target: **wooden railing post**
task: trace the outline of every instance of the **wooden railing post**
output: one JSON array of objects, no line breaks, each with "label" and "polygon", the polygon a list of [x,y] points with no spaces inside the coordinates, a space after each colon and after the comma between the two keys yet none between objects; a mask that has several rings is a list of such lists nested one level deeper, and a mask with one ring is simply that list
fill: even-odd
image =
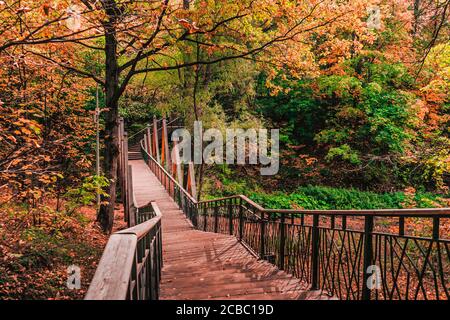
[{"label": "wooden railing post", "polygon": [[162,164],[169,172],[171,165],[171,158],[169,141],[167,125],[167,121],[165,117],[163,119],[162,125],[163,137],[163,141],[162,152],[164,152],[164,160],[165,160]]},{"label": "wooden railing post", "polygon": [[279,254],[279,266],[280,270],[284,270],[285,268],[285,253],[286,233],[285,214],[286,213],[282,213],[280,219],[280,235]]},{"label": "wooden railing post", "polygon": [[124,119],[120,117],[119,124],[119,164],[118,162],[119,171],[118,184],[120,187],[120,199],[123,204],[125,191],[124,188],[124,178],[125,180],[124,171],[124,157],[126,156],[124,150]]},{"label": "wooden railing post", "polygon": [[151,133],[151,127],[148,123],[146,130],[146,136],[147,142],[146,140],[147,147],[147,151],[150,156],[153,156],[152,140]]},{"label": "wooden railing post", "polygon": [[195,176],[195,171],[194,164],[193,162],[189,162],[188,167],[188,171],[187,182],[186,191],[188,191],[194,199],[198,199],[197,196],[197,192]]},{"label": "wooden railing post", "polygon": [[159,142],[159,138],[158,129],[157,122],[158,124],[156,117],[154,117],[153,122],[153,155],[157,158],[155,158],[158,163],[160,163],[161,159],[160,160]]},{"label": "wooden railing post", "polygon": [[124,170],[123,175],[123,200],[124,214],[124,218],[125,222],[129,222],[129,195],[128,197],[129,190],[128,171],[129,171],[128,158],[128,136],[127,132],[124,132],[123,147],[123,160],[124,158],[123,167]]},{"label": "wooden railing post", "polygon": [[312,237],[311,260],[311,273],[312,277],[311,284],[311,290],[319,290],[319,285],[318,281],[319,279],[319,259],[320,239],[320,235],[319,224],[320,218],[316,213],[313,217]]},{"label": "wooden railing post", "polygon": [[132,167],[130,164],[128,167],[128,174],[127,178],[128,188],[127,196],[128,218],[128,225],[129,227],[133,227],[137,225],[136,208],[134,208],[133,193],[133,188]]},{"label": "wooden railing post", "polygon": [[147,142],[147,135],[145,132],[143,140],[143,146],[145,151],[149,150],[148,149]]},{"label": "wooden railing post", "polygon": [[371,300],[371,288],[369,288],[368,283],[369,276],[368,271],[369,267],[373,264],[373,241],[372,236],[374,223],[374,219],[372,215],[365,216],[364,240],[364,264],[362,290],[362,300]]}]

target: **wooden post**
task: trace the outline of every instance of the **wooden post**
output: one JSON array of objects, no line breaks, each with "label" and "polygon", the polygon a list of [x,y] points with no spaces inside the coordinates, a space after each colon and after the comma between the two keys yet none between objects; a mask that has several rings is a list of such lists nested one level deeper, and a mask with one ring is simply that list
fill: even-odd
[{"label": "wooden post", "polygon": [[147,151],[149,155],[153,156],[152,147],[152,145],[151,140],[152,142],[151,135],[151,127],[152,126],[148,125],[146,130],[147,144]]},{"label": "wooden post", "polygon": [[181,160],[179,153],[178,146],[176,142],[175,141],[172,150],[172,172],[171,172],[173,176],[178,182],[182,187],[183,185],[183,174]]},{"label": "wooden post", "polygon": [[147,151],[148,151],[148,147],[147,142],[148,142],[147,135],[145,132],[143,142],[144,146],[144,150]]},{"label": "wooden post", "polygon": [[124,189],[124,179],[125,181],[124,172],[125,174],[124,165],[124,119],[120,117],[119,124],[119,158],[118,169],[119,167],[118,186],[119,184],[121,190],[120,191],[121,197],[120,199],[123,204],[124,199],[124,195],[126,191]]},{"label": "wooden post", "polygon": [[197,199],[197,193],[195,177],[195,171],[193,162],[190,162],[188,168],[187,186],[187,190],[191,195],[194,199]]},{"label": "wooden post", "polygon": [[128,176],[128,168],[129,170],[128,163],[128,136],[127,132],[124,132],[123,149],[124,161],[123,165],[124,175],[124,193],[123,198],[124,216],[125,222],[128,222],[129,214],[128,205],[129,207],[128,196],[128,183],[129,185]]},{"label": "wooden post", "polygon": [[168,134],[167,121],[165,117],[163,118],[162,127],[162,132],[163,136],[162,143],[162,152],[165,155],[164,160],[162,158],[162,164],[164,167],[164,161],[166,162],[166,166],[165,166],[168,171],[171,166],[171,163],[170,150]]},{"label": "wooden post", "polygon": [[153,122],[153,152],[154,156],[155,156],[158,163],[161,163],[159,147],[159,137],[158,130],[157,121],[156,117],[154,117]]},{"label": "wooden post", "polygon": [[136,221],[135,210],[137,210],[134,206],[134,200],[133,202],[134,197],[133,193],[133,189],[132,180],[133,182],[132,175],[132,168],[130,164],[128,167],[128,179],[127,177],[128,185],[128,195],[127,200],[128,198],[128,205],[127,203],[129,216],[128,219],[128,227],[132,227],[136,226]]}]

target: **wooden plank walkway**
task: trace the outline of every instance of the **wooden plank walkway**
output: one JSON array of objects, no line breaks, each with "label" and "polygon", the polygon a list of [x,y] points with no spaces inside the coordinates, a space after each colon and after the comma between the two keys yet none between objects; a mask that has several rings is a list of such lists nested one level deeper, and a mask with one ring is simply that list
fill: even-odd
[{"label": "wooden plank walkway", "polygon": [[162,213],[164,267],[162,272],[161,299],[166,300],[209,300],[216,299],[253,300],[328,299],[317,292],[308,291],[306,284],[278,269],[268,262],[259,260],[249,253],[247,249],[239,243],[235,237],[199,231],[195,230],[191,224],[148,167],[142,160],[129,161],[133,168],[133,185],[138,205],[144,205],[151,201],[156,201]]}]

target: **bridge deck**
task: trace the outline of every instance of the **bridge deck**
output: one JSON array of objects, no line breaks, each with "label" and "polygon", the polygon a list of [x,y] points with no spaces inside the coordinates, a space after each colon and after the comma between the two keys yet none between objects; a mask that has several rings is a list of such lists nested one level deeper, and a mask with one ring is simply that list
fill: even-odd
[{"label": "bridge deck", "polygon": [[232,236],[209,233],[195,230],[144,162],[140,161],[129,161],[133,168],[133,185],[138,205],[143,205],[151,201],[156,201],[162,213],[164,267],[162,272],[161,299],[168,300],[242,299],[269,300],[284,299],[324,299],[317,292],[307,291],[308,286],[267,262],[259,260],[251,254]]}]

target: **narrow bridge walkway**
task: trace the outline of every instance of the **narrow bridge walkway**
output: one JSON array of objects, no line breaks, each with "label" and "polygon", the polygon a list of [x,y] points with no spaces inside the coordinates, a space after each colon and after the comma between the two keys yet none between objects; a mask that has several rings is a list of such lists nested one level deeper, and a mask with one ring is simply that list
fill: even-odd
[{"label": "narrow bridge walkway", "polygon": [[317,299],[325,298],[316,292],[308,291],[306,285],[297,279],[278,269],[270,263],[256,259],[235,237],[198,231],[190,223],[145,163],[141,160],[129,161],[133,168],[133,175],[132,179],[137,205],[144,205],[151,201],[156,201],[162,213],[164,267],[162,272],[161,293],[161,299],[166,300],[248,299],[260,300]]}]

